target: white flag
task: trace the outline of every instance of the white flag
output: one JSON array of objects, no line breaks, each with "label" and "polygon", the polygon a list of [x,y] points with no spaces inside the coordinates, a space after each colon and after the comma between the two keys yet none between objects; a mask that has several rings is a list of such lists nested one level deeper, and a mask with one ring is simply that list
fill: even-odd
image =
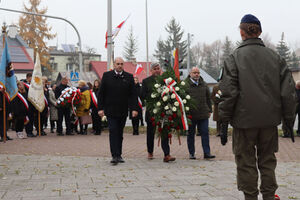
[{"label": "white flag", "polygon": [[40,113],[41,112],[44,110],[45,105],[44,96],[44,92],[42,78],[41,67],[40,60],[38,52],[36,56],[36,61],[33,72],[32,78],[29,89],[28,94],[28,99]]}]

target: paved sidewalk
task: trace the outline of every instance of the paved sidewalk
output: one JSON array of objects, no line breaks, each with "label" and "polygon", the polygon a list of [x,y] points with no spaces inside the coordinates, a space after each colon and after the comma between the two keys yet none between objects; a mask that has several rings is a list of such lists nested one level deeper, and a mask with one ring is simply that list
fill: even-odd
[{"label": "paved sidewalk", "polygon": [[[236,190],[235,165],[233,161],[208,161],[200,160],[193,161],[185,159],[181,159],[177,160],[173,163],[163,163],[160,158],[149,161],[145,158],[135,159],[126,159],[125,163],[114,166],[109,165],[109,158],[91,157],[57,156],[43,156],[33,155],[29,156],[17,155],[0,155],[0,199],[13,200],[53,200],[57,199],[70,200],[91,200],[95,199],[112,200],[147,200],[153,199],[157,200],[188,199],[192,200],[196,199],[201,200],[232,200],[243,199],[243,195]],[[277,170],[277,174],[279,187],[278,192],[283,200],[300,198],[300,163],[289,162],[287,163],[279,163]]]}]

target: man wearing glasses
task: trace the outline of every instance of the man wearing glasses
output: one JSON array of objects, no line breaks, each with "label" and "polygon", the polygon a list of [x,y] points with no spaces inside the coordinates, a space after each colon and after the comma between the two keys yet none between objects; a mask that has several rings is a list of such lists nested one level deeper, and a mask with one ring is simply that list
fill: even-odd
[{"label": "man wearing glasses", "polygon": [[138,107],[136,91],[134,87],[134,82],[133,75],[124,71],[124,61],[121,57],[117,57],[114,62],[114,70],[104,73],[103,75],[99,93],[98,102],[99,116],[102,117],[105,115],[107,116],[109,131],[110,148],[112,157],[111,163],[115,165],[119,163],[123,163],[124,161],[122,157],[122,151],[123,131],[128,113],[128,109],[132,110],[132,117],[136,117],[138,113],[137,111]]}]

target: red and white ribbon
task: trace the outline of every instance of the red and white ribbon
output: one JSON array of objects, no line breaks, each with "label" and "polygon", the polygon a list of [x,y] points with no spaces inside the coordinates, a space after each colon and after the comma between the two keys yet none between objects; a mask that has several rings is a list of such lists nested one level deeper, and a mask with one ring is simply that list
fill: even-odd
[{"label": "red and white ribbon", "polygon": [[27,110],[28,112],[29,110],[29,106],[27,101],[23,96],[21,93],[18,93],[17,95],[20,100],[22,101],[25,106]]},{"label": "red and white ribbon", "polygon": [[141,99],[140,98],[139,96],[138,99],[138,104],[141,109],[143,108]]},{"label": "red and white ribbon", "polygon": [[76,115],[76,111],[74,106],[74,102],[75,98],[79,93],[80,95],[80,89],[77,89],[72,99],[72,104],[71,102],[72,108],[72,112],[73,110],[74,115]]},{"label": "red and white ribbon", "polygon": [[[8,103],[9,101],[10,103],[10,99],[7,93],[5,91],[4,93],[5,97]],[[4,88],[0,83],[0,89]]]},{"label": "red and white ribbon", "polygon": [[[176,92],[174,87],[176,84],[177,83],[173,80],[170,81],[169,79],[164,79],[165,85],[166,83],[167,89],[168,87],[171,93],[172,91],[173,95],[174,93],[177,101],[178,101],[180,110],[181,112],[181,119],[183,127],[184,130],[188,130],[188,126],[187,119],[184,107],[184,104],[181,98]],[[162,97],[167,93],[168,92],[163,92]]]},{"label": "red and white ribbon", "polygon": [[92,90],[90,90],[90,94],[92,99],[93,104],[95,105],[96,109],[98,109],[97,98],[95,94]]}]

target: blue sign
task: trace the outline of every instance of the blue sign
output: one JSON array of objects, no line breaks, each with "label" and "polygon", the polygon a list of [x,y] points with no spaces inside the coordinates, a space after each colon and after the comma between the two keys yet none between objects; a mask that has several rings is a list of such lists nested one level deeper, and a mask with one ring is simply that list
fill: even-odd
[{"label": "blue sign", "polygon": [[75,82],[79,81],[79,73],[77,72],[70,72],[70,80]]}]

